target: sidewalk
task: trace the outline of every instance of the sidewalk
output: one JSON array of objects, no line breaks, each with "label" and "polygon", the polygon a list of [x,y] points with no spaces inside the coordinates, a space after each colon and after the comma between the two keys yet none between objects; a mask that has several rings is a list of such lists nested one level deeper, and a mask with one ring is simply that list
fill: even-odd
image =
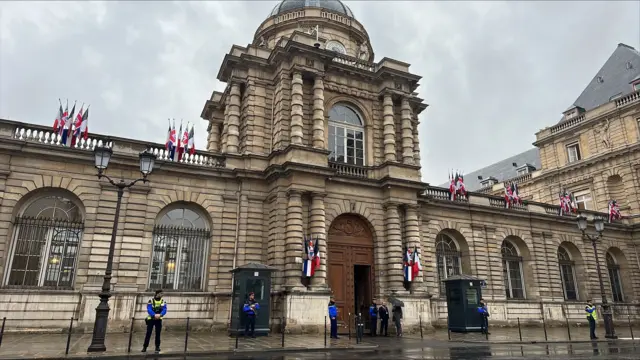
[{"label": "sidewalk", "polygon": [[[206,333],[201,332],[189,334],[187,351],[191,353],[249,352],[254,351],[312,351],[325,349],[324,334],[310,335],[286,335],[284,349],[280,334],[252,339],[239,338],[236,351],[236,339],[221,333]],[[67,340],[67,334],[23,334],[5,333],[0,348],[0,359],[29,358],[64,358]],[[361,344],[356,344],[355,337],[342,336],[339,340],[327,339],[327,349],[370,348],[391,348],[403,346],[410,346],[427,343],[431,346],[448,343],[448,332],[443,329],[430,333],[424,333],[424,339],[420,339],[420,334],[411,334],[399,339],[395,337],[371,337],[366,334]],[[126,355],[129,341],[129,334],[121,333],[108,334],[106,343],[108,351],[104,353],[87,354],[87,349],[91,341],[91,333],[85,334],[72,334],[70,345],[69,356],[74,357],[119,356]],[[162,354],[176,354],[184,352],[185,336],[183,332],[165,331],[162,337]],[[518,342],[520,338],[517,328],[492,328],[488,343]],[[464,343],[487,342],[485,336],[478,333],[465,334],[451,333],[451,342]],[[544,330],[540,328],[522,328],[522,339],[526,342],[545,342]],[[569,341],[567,328],[552,328],[547,330],[548,341]],[[143,332],[135,332],[132,337],[131,354],[139,356],[144,336]],[[588,341],[588,328],[575,328],[571,328],[572,341]],[[620,338],[630,338],[630,331],[621,327],[616,329]],[[640,340],[640,329],[634,329],[635,338]],[[604,339],[604,329],[598,328],[600,339]],[[153,351],[153,336],[150,348]]]}]

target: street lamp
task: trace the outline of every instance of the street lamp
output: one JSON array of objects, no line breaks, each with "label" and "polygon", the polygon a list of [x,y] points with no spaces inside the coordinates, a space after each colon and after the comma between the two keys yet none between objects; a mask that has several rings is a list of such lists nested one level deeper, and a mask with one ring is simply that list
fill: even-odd
[{"label": "street lamp", "polygon": [[578,228],[582,233],[583,239],[591,241],[594,253],[602,301],[602,312],[605,329],[605,338],[612,339],[617,339],[615,332],[611,308],[607,301],[602,277],[597,246],[597,241],[602,237],[602,233],[604,230],[604,220],[598,216],[594,220],[594,224],[597,234],[598,235],[591,235],[586,233],[588,224],[585,216],[581,215],[577,217]]},{"label": "street lamp", "polygon": [[96,146],[94,150],[95,162],[95,166],[98,171],[97,175],[98,179],[105,178],[113,185],[117,188],[117,200],[107,262],[102,288],[99,295],[100,301],[96,309],[96,314],[91,343],[87,352],[101,352],[106,351],[105,340],[106,335],[109,311],[110,311],[108,301],[111,296],[110,288],[112,275],[112,269],[119,215],[123,193],[125,188],[129,188],[141,180],[144,184],[148,181],[147,176],[152,172],[156,156],[148,151],[144,151],[139,154],[140,170],[142,177],[126,184],[123,178],[117,184],[108,176],[104,174],[107,168],[113,153],[111,148],[104,146]]}]

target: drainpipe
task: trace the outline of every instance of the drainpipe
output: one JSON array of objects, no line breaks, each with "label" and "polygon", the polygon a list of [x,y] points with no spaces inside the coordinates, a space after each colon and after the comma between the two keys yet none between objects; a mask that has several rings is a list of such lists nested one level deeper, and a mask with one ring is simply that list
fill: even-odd
[{"label": "drainpipe", "polygon": [[[236,267],[238,252],[239,235],[240,213],[241,196],[242,192],[243,183],[240,178],[238,184],[237,196],[236,219],[235,237],[234,246],[234,252],[232,264],[232,269],[235,269]],[[231,318],[232,314],[233,306],[229,306],[229,314],[228,316],[229,320],[229,324],[231,324]],[[235,276],[232,272],[232,291],[234,286],[234,278]],[[233,290],[231,296],[231,301],[233,300],[232,295],[233,297]]]}]

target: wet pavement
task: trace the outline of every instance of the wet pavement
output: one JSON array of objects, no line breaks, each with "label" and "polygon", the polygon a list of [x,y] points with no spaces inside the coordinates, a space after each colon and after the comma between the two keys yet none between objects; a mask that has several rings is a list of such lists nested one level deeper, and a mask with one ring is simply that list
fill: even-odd
[{"label": "wet pavement", "polygon": [[[312,335],[287,335],[283,346],[280,334],[254,339],[239,338],[236,347],[236,339],[221,333],[190,333],[186,349],[190,353],[209,353],[208,358],[212,358],[213,353],[228,352],[269,352],[273,357],[260,357],[254,359],[293,359],[340,358],[333,352],[356,347],[356,352],[368,350],[377,347],[377,351],[394,351],[401,346],[407,349],[426,349],[415,353],[408,358],[422,359],[455,358],[448,354],[470,348],[475,359],[481,357],[483,344],[492,343],[491,352],[501,351],[499,345],[506,342],[518,342],[522,332],[522,340],[528,342],[536,342],[545,341],[545,330],[541,328],[524,328],[520,331],[516,328],[492,328],[488,340],[480,333],[460,334],[452,333],[450,343],[448,331],[440,330],[424,334],[424,339],[420,339],[420,334],[411,334],[399,339],[394,337],[365,337],[363,343],[357,345],[355,339],[344,335],[338,340],[328,340],[325,349],[324,334]],[[5,333],[0,348],[0,359],[64,357],[68,334],[29,334]],[[107,334],[107,352],[100,355],[115,356],[127,356],[129,346],[129,334],[123,333]],[[163,333],[162,351],[164,355],[183,353],[185,349],[185,333],[168,331]],[[69,344],[69,355],[78,358],[99,355],[86,353],[92,334],[72,334]],[[550,341],[569,341],[569,332],[567,328],[549,328],[546,337]],[[144,333],[135,332],[131,337],[131,355],[140,355]],[[588,341],[588,328],[575,328],[571,329],[571,341]],[[631,331],[618,326],[617,330],[619,338],[631,338]],[[538,351],[539,347],[529,344],[522,350]],[[285,358],[274,355],[283,349],[289,350]],[[319,357],[307,357],[294,355],[308,350],[307,356],[321,356]],[[552,345],[550,351],[561,349],[561,345]],[[640,329],[634,329],[634,336],[640,336]],[[327,349],[332,349],[332,355],[323,354]],[[455,350],[454,344],[462,345],[459,350]],[[599,328],[598,332],[602,338],[604,330]],[[365,355],[374,359],[378,354]],[[522,356],[518,347],[518,356]],[[622,344],[633,343],[629,341]]]}]

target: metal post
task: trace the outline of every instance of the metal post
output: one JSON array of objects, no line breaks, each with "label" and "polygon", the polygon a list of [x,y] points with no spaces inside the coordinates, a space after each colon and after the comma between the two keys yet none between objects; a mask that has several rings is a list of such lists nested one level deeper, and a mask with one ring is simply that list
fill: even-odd
[{"label": "metal post", "polygon": [[286,328],[285,317],[282,317],[281,322],[281,347],[284,348],[285,346],[285,330]]},{"label": "metal post", "polygon": [[583,232],[583,236],[584,236],[591,240],[594,253],[595,257],[597,273],[598,277],[602,301],[601,305],[602,309],[603,320],[605,328],[605,338],[613,339],[617,339],[613,323],[613,318],[611,308],[607,301],[601,271],[597,246],[596,240],[601,236],[600,232],[597,237],[593,237]]},{"label": "metal post", "polygon": [[450,342],[451,338],[451,331],[452,330],[448,329],[448,339]]},{"label": "metal post", "polygon": [[568,338],[570,342],[572,340],[571,335],[570,325],[569,320],[567,316],[565,316],[567,328],[568,334]]},{"label": "metal post", "polygon": [[2,325],[0,329],[0,345],[1,347],[2,341],[3,335],[5,327],[6,319],[6,317],[3,317]]},{"label": "metal post", "polygon": [[488,326],[486,330],[485,328],[485,339],[488,340]]},{"label": "metal post", "polygon": [[131,318],[130,329],[129,333],[128,346],[127,353],[130,353],[131,351],[132,341],[134,326],[135,317],[133,317]]},{"label": "metal post", "polygon": [[517,319],[519,335],[520,342],[522,342],[522,334],[521,329],[520,318],[518,317]]},{"label": "metal post", "polygon": [[[628,316],[628,325],[629,327],[632,340],[632,341],[635,340],[633,330],[631,321],[630,316],[629,314]],[[3,326],[4,328],[4,325]]]},{"label": "metal post", "polygon": [[184,351],[186,354],[188,347],[188,343],[190,327],[190,317],[187,317],[186,329],[185,332]]},{"label": "metal post", "polygon": [[348,323],[347,321],[348,327],[347,325],[348,329],[348,338],[351,339],[351,331],[350,327],[351,321],[351,313],[349,313],[348,316]]},{"label": "metal post", "polygon": [[326,349],[327,345],[327,316],[325,316],[324,329],[324,346]]},{"label": "metal post", "polygon": [[419,317],[420,333],[421,339],[423,339],[423,331],[422,327],[421,314]]},{"label": "metal post", "polygon": [[71,317],[70,322],[68,333],[66,346],[65,355],[68,355],[69,353],[70,344],[72,331],[73,327],[73,317]]},{"label": "metal post", "polygon": [[238,349],[239,334],[240,326],[240,322],[239,315],[237,319],[236,330],[235,345],[235,349]]},{"label": "metal post", "polygon": [[114,220],[109,249],[106,268],[101,291],[99,295],[100,301],[96,309],[96,314],[91,343],[87,351],[90,352],[102,352],[106,351],[105,339],[107,330],[108,318],[110,310],[108,302],[111,295],[110,286],[112,275],[113,261],[120,210],[124,190],[127,186],[122,179],[118,184],[113,184],[117,186],[117,199]]},{"label": "metal post", "polygon": [[358,316],[354,314],[354,322],[356,334],[355,333],[356,340],[356,344],[358,344],[360,339],[359,336],[359,327]]},{"label": "metal post", "polygon": [[544,315],[544,314],[543,312],[543,316],[542,318],[544,334],[545,337],[545,341],[548,341],[548,336],[546,327],[546,323]]}]

